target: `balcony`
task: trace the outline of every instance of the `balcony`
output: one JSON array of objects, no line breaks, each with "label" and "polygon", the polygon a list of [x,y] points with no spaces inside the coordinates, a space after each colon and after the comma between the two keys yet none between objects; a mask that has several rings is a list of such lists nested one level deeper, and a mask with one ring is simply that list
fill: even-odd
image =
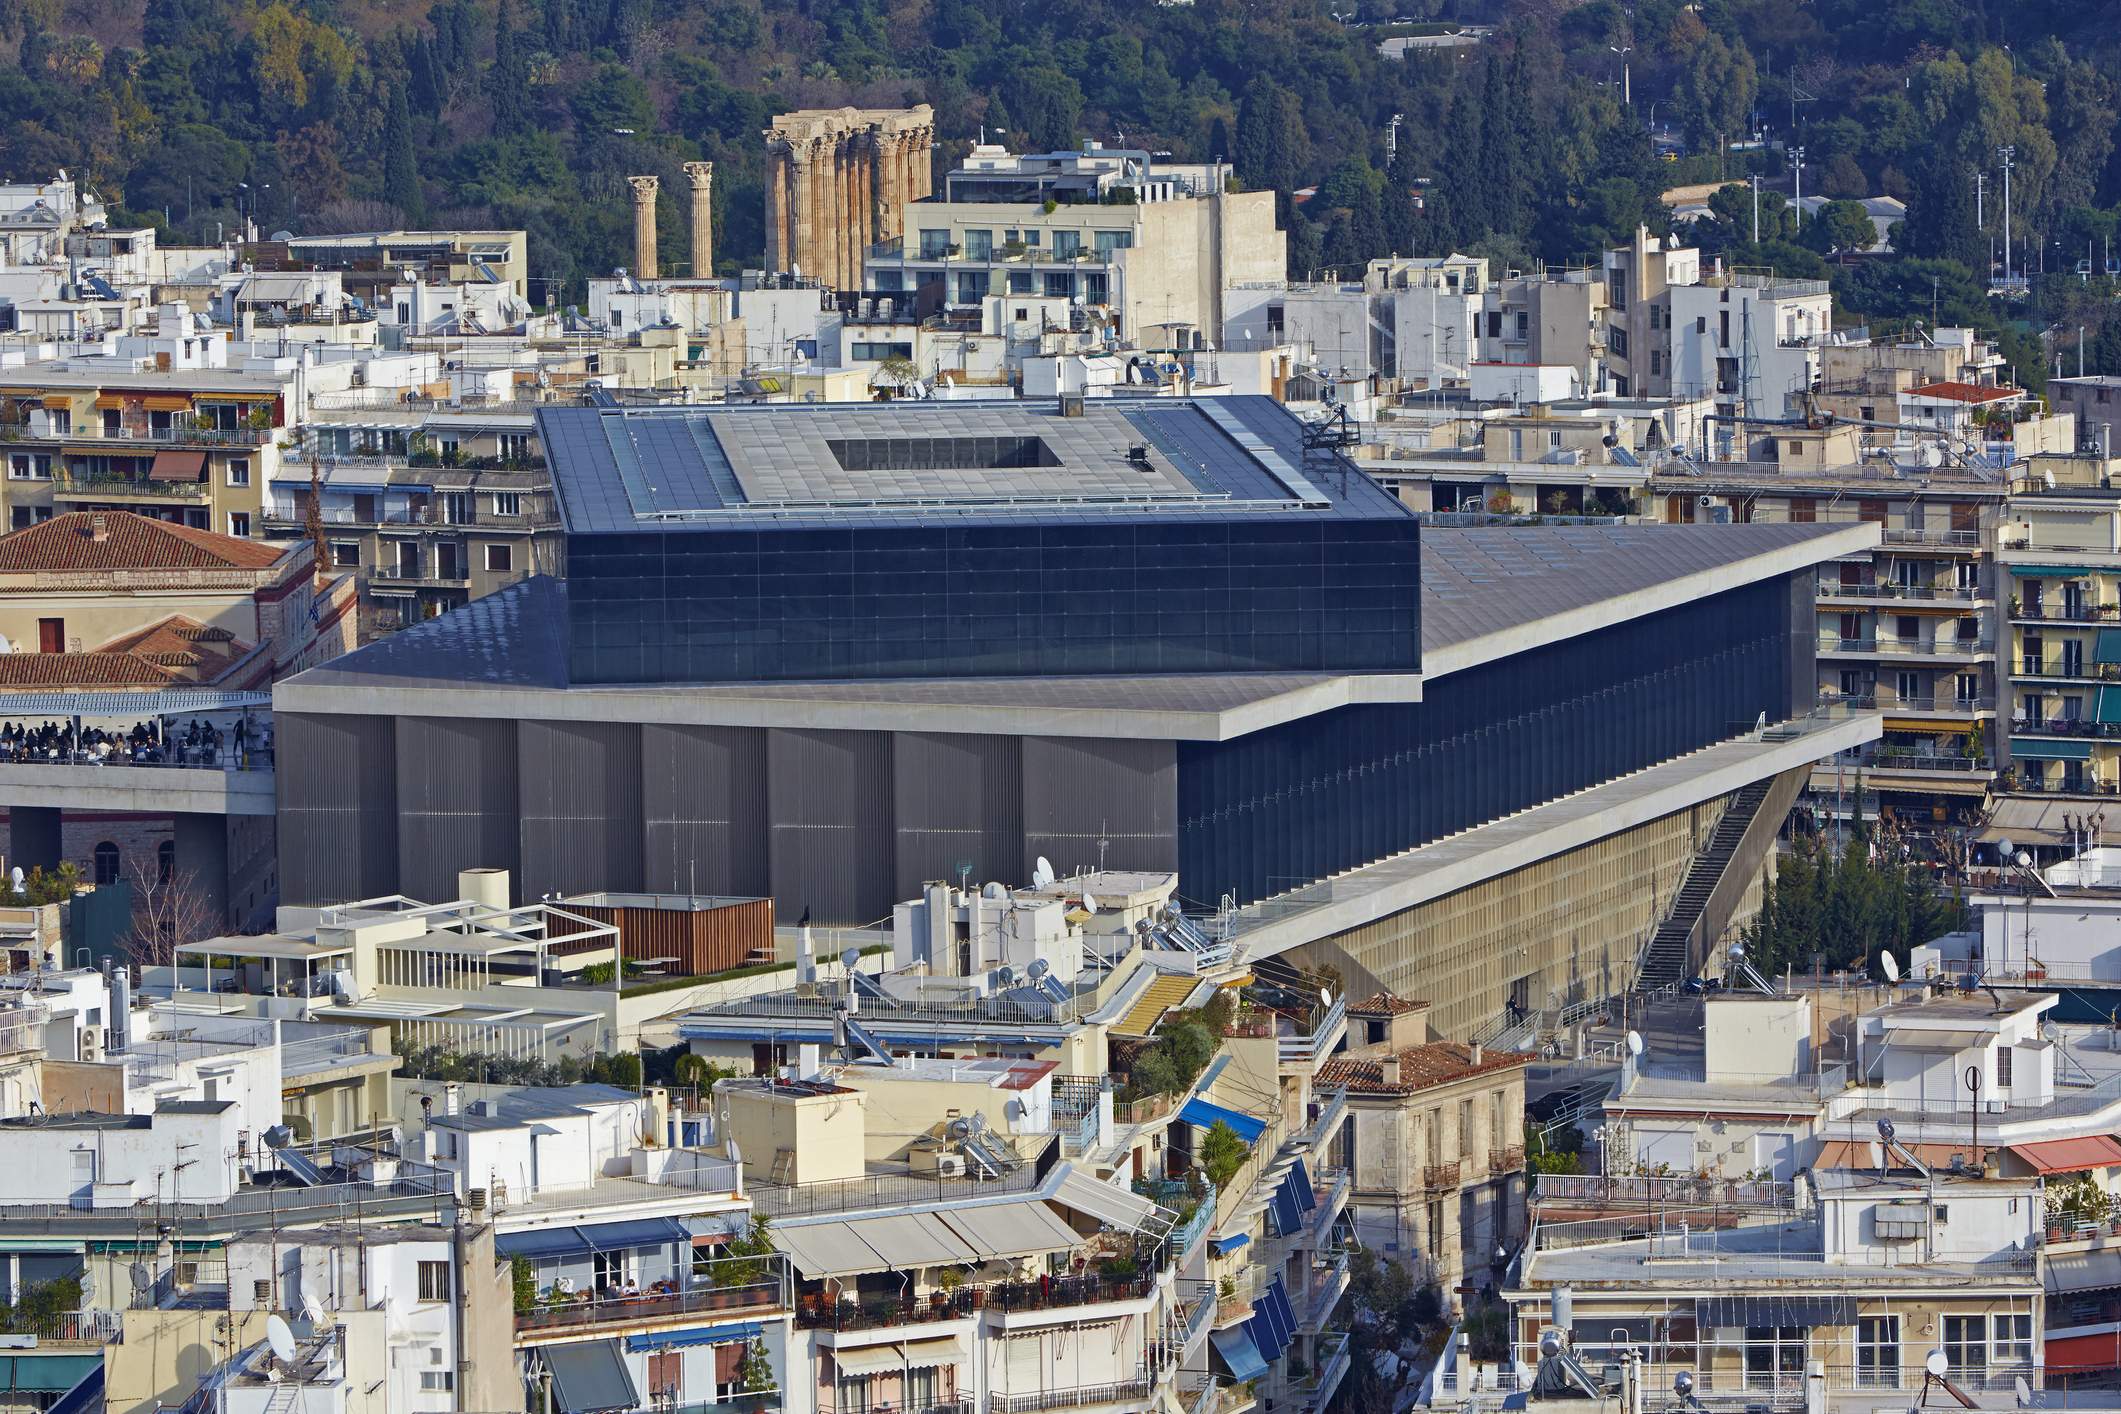
[{"label": "balcony", "polygon": [[1996,762],[1986,757],[1969,757],[1927,754],[1889,748],[1878,748],[1864,765],[1868,769],[1884,773],[1941,775],[1952,777],[1983,776],[1996,770]]},{"label": "balcony", "polygon": [[143,477],[139,478],[89,474],[61,468],[55,471],[51,480],[55,495],[102,499],[140,497],[158,500],[207,500],[211,495],[213,487],[209,480],[181,481],[154,481]]},{"label": "balcony", "polygon": [[1865,636],[1850,637],[1834,633],[1823,633],[1818,636],[1817,652],[1824,655],[1878,655],[1907,657],[1926,656],[1970,659],[1989,655],[1995,651],[1994,641],[1982,638],[1966,639],[1941,637],[1906,639]]},{"label": "balcony", "polygon": [[2008,773],[1999,788],[2006,793],[2019,793],[2070,797],[2103,798],[2121,796],[2121,783],[2085,777],[2053,777],[2033,778]]},{"label": "balcony", "polygon": [[867,1296],[858,1301],[827,1301],[822,1293],[805,1293],[797,1299],[796,1326],[801,1329],[860,1331],[969,1318],[985,1310],[1003,1315],[1075,1309],[1089,1305],[1143,1300],[1155,1290],[1156,1280],[1152,1274],[1123,1280],[1089,1275],[1036,1282],[1006,1282],[931,1291],[925,1299],[890,1295]]},{"label": "balcony", "polygon": [[2015,599],[2011,602],[2011,617],[2016,621],[2042,623],[2085,624],[2111,622],[2121,617],[2121,603],[2077,603],[2021,602]]},{"label": "balcony", "polygon": [[1461,1163],[1455,1160],[1445,1163],[1428,1164],[1423,1171],[1424,1191],[1433,1194],[1455,1192],[1459,1186]]},{"label": "balcony", "polygon": [[2056,717],[2036,721],[2021,719],[2014,720],[2011,730],[2012,737],[2030,736],[2121,740],[2121,723],[2100,722],[2089,718],[2066,718]]},{"label": "balcony", "polygon": [[402,565],[380,566],[370,572],[371,587],[377,592],[407,592],[418,589],[467,589],[469,584],[469,569],[459,566],[439,566],[431,573],[423,567]]},{"label": "balcony", "polygon": [[269,444],[279,429],[267,428],[216,428],[193,426],[174,426],[162,428],[127,428],[109,429],[97,426],[77,426],[69,432],[42,434],[49,440],[60,440],[72,443],[159,447],[213,447],[232,448],[261,447]]},{"label": "balcony", "polygon": [[1500,1174],[1520,1171],[1525,1165],[1525,1151],[1522,1145],[1514,1145],[1489,1150],[1488,1167],[1490,1174]]},{"label": "balcony", "polygon": [[1316,1153],[1321,1152],[1337,1133],[1341,1122],[1347,1113],[1348,1093],[1344,1088],[1330,1092],[1323,1100],[1314,1100],[1312,1114],[1304,1130],[1296,1136],[1296,1142],[1311,1149]]},{"label": "balcony", "polygon": [[1329,1319],[1350,1281],[1350,1259],[1345,1250],[1331,1254],[1330,1260],[1312,1269],[1304,1288],[1298,1295],[1301,1303],[1298,1313],[1299,1326],[1306,1330],[1317,1330]]},{"label": "balcony", "polygon": [[515,1314],[515,1327],[518,1343],[546,1335],[573,1340],[601,1330],[654,1328],[686,1322],[699,1315],[779,1309],[787,1305],[783,1258],[736,1259],[757,1263],[763,1274],[755,1281],[629,1296],[603,1296],[577,1301],[560,1300],[542,1303]]},{"label": "balcony", "polygon": [[1318,1364],[1302,1379],[1292,1381],[1288,1396],[1303,1410],[1320,1411],[1329,1405],[1349,1370],[1352,1358],[1349,1338],[1345,1333],[1329,1336],[1321,1336],[1314,1351]]},{"label": "balcony", "polygon": [[2024,678],[2056,678],[2106,682],[2121,682],[2121,664],[2088,662],[2081,658],[2044,657],[2040,658],[2018,658],[2011,661],[2012,676]]},{"label": "balcony", "polygon": [[1940,602],[1973,604],[1986,601],[1991,595],[1988,590],[1977,587],[1896,584],[1889,581],[1872,580],[1849,583],[1821,582],[1817,591],[1819,599],[1847,600],[1870,600],[1890,603],[1905,602]]},{"label": "balcony", "polygon": [[1338,997],[1323,1013],[1296,1018],[1285,1013],[1276,1013],[1276,1027],[1278,1058],[1281,1066],[1307,1072],[1332,1051],[1346,1033],[1346,997]]},{"label": "balcony", "polygon": [[1948,549],[1967,550],[1978,550],[1982,543],[1982,532],[1978,530],[1911,528],[1888,528],[1882,528],[1882,542],[1888,545],[1925,545]]},{"label": "balcony", "polygon": [[1995,712],[1997,700],[1990,696],[1961,697],[1941,694],[1901,694],[1885,690],[1849,695],[1822,693],[1819,698],[1820,705],[1882,711],[1899,715],[1935,715],[1952,718],[1962,718]]},{"label": "balcony", "polygon": [[1146,1372],[1124,1381],[1052,1388],[1032,1393],[1016,1394],[989,1394],[987,1406],[988,1414],[1038,1414],[1042,1411],[1089,1408],[1113,1404],[1140,1405],[1149,1400],[1158,1382]]}]

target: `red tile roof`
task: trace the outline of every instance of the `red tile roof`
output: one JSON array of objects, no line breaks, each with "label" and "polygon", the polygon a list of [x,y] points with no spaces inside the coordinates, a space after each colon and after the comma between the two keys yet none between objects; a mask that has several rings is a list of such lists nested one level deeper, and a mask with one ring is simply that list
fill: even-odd
[{"label": "red tile roof", "polygon": [[1909,395],[1970,403],[1982,403],[2005,400],[2023,395],[2020,389],[2012,388],[1988,387],[1956,381],[1946,381],[1911,389]]},{"label": "red tile roof", "polygon": [[1395,1016],[1430,1009],[1429,1001],[1402,998],[1386,992],[1380,992],[1366,999],[1348,1004],[1347,1011],[1351,1014],[1369,1016]]},{"label": "red tile roof", "polygon": [[88,652],[80,653],[0,653],[0,690],[16,689],[137,688],[157,690],[170,686],[173,674],[137,654],[122,652]]},{"label": "red tile roof", "polygon": [[[129,512],[71,512],[0,536],[0,571],[208,569],[262,569],[272,567],[290,548],[173,524]],[[94,528],[98,520],[104,523],[105,536],[96,539]]]},{"label": "red tile roof", "polygon": [[1469,1046],[1454,1042],[1434,1042],[1399,1051],[1400,1079],[1396,1085],[1387,1085],[1382,1078],[1382,1057],[1338,1056],[1319,1066],[1314,1084],[1321,1091],[1344,1087],[1352,1094],[1404,1094],[1485,1073],[1529,1064],[1535,1058],[1527,1053],[1484,1051],[1477,1065],[1472,1062]]}]

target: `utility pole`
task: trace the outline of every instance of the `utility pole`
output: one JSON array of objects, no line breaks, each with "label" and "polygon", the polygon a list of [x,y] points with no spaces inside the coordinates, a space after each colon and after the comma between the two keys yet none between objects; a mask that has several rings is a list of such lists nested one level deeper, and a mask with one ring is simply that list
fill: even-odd
[{"label": "utility pole", "polygon": [[1806,148],[1800,145],[1792,148],[1794,184],[1793,205],[1796,209],[1796,224],[1801,226],[1802,216],[1802,166]]},{"label": "utility pole", "polygon": [[1985,173],[1977,171],[1974,175],[1976,189],[1977,209],[1977,229],[1985,229],[1985,210],[1984,206],[1985,188]]},{"label": "utility pole", "polygon": [[1757,173],[1751,175],[1750,182],[1752,189],[1752,242],[1757,246],[1760,238],[1759,219],[1759,177]]},{"label": "utility pole", "polygon": [[2012,276],[2011,246],[2011,170],[2015,154],[2015,145],[2001,145],[1997,150],[2002,163],[2004,182],[2003,252],[2004,256],[2004,278],[2007,284]]}]

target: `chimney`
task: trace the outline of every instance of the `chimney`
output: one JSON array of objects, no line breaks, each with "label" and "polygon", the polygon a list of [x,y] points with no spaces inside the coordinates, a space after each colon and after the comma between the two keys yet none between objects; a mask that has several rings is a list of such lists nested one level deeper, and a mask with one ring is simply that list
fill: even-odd
[{"label": "chimney", "polygon": [[660,179],[652,175],[627,177],[633,193],[634,209],[634,276],[645,281],[657,278],[656,221],[656,199]]},{"label": "chimney", "polygon": [[1382,1084],[1389,1087],[1396,1087],[1401,1084],[1401,1061],[1397,1053],[1385,1056],[1380,1063],[1380,1079]]},{"label": "chimney", "polygon": [[712,199],[713,162],[685,162],[683,169],[690,183],[690,233],[693,273],[696,278],[710,278],[713,273]]},{"label": "chimney", "polygon": [[1469,1051],[1469,1064],[1476,1069],[1482,1064],[1483,1054],[1483,1046],[1479,1041],[1475,1041],[1470,1044]]},{"label": "chimney", "polygon": [[101,512],[92,515],[90,525],[90,537],[92,541],[99,542],[107,541],[110,537],[109,526],[107,516]]},{"label": "chimney", "polygon": [[454,1116],[460,1112],[462,1086],[459,1082],[451,1081],[444,1085],[444,1116]]}]

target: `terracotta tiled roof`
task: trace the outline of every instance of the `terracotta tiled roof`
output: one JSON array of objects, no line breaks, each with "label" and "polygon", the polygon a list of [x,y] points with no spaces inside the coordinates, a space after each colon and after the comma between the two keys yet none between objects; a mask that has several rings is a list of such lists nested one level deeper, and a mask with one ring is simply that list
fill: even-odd
[{"label": "terracotta tiled roof", "polygon": [[1345,1088],[1352,1094],[1405,1094],[1480,1074],[1528,1064],[1534,1057],[1526,1053],[1485,1051],[1478,1065],[1472,1063],[1469,1046],[1454,1042],[1435,1042],[1399,1051],[1400,1079],[1396,1085],[1386,1085],[1382,1078],[1382,1058],[1336,1056],[1319,1067],[1314,1084],[1319,1090]]},{"label": "terracotta tiled roof", "polygon": [[[0,571],[207,569],[263,569],[274,565],[289,548],[169,523],[127,512],[71,512],[0,536]],[[103,521],[105,537],[95,538],[94,524]]]},{"label": "terracotta tiled roof", "polygon": [[126,652],[88,652],[80,653],[0,653],[0,690],[14,689],[129,688],[160,689],[170,685],[175,675],[138,654]]},{"label": "terracotta tiled roof", "polygon": [[1944,381],[1912,389],[1909,395],[1971,403],[1981,403],[2004,400],[2021,395],[2017,388],[1988,387],[1956,381]]},{"label": "terracotta tiled roof", "polygon": [[1430,1005],[1429,1001],[1404,998],[1385,992],[1379,992],[1371,997],[1348,1004],[1347,1010],[1350,1014],[1368,1016],[1393,1016],[1428,1010]]}]

